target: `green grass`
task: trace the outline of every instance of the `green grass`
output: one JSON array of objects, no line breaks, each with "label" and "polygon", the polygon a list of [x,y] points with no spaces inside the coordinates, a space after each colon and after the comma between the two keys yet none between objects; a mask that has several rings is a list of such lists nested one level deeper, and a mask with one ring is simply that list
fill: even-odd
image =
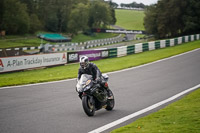
[{"label": "green grass", "polygon": [[[128,68],[140,65],[151,62],[168,57],[188,51],[198,48],[200,48],[200,41],[195,41],[193,42],[187,43],[173,47],[170,47],[162,49],[152,51],[148,51],[143,53],[130,55],[128,56],[117,58],[113,58],[96,61],[93,62],[99,67],[102,72],[107,72]],[[74,78],[77,77],[78,67],[79,69],[79,64],[68,64],[68,65],[49,68],[38,70],[34,70],[22,72],[16,72],[10,73],[0,74],[0,85],[1,87],[5,86],[18,85],[25,84],[42,82],[59,80],[64,79]]]},{"label": "green grass", "polygon": [[120,34],[106,33],[95,33],[94,36],[89,36],[82,34],[80,34],[76,36],[72,39],[72,42],[83,42],[93,40],[95,40],[107,38],[111,38],[119,35]]},{"label": "green grass", "polygon": [[117,21],[115,25],[122,27],[125,29],[132,30],[144,30],[143,19],[145,15],[144,16],[144,11],[128,10],[120,9],[116,9],[115,12],[116,13],[116,17]]},{"label": "green grass", "polygon": [[[40,45],[41,43],[41,39],[40,39],[35,36],[29,36],[31,35],[23,36],[12,36],[8,35],[10,36],[6,36],[6,38],[2,39],[1,37],[0,42],[0,48],[4,48],[21,47],[35,47]],[[72,42],[82,42],[90,40],[94,40],[108,38],[114,37],[118,35],[119,34],[105,33],[98,33],[96,34],[94,35],[96,36],[87,36],[83,34],[80,34],[76,36],[72,39]],[[48,43],[47,41],[43,41],[43,43]],[[52,44],[56,44],[51,42],[50,42]]]},{"label": "green grass", "polygon": [[200,96],[200,89],[199,89],[176,102],[171,104],[163,109],[159,110],[159,111],[142,118],[139,119],[132,123],[128,125],[115,130],[110,133],[160,133],[158,132],[165,133],[199,133],[200,131]]},{"label": "green grass", "polygon": [[[0,48],[5,48],[20,47],[32,47],[39,46],[41,42],[41,40],[35,37],[34,38],[30,38],[14,37],[8,37],[12,39],[6,39],[0,40]],[[43,43],[46,43],[46,41],[43,41]]]}]

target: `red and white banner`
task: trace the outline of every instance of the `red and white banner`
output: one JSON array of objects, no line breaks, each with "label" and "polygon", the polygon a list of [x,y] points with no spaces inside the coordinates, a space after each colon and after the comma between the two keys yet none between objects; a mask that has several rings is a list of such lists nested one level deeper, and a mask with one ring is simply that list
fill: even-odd
[{"label": "red and white banner", "polygon": [[35,55],[19,56],[11,57],[6,57],[0,58],[0,73],[12,71],[14,71],[28,69],[40,67],[51,66],[55,65],[66,64],[67,62],[67,54],[65,53],[55,53],[51,54],[47,54]]}]

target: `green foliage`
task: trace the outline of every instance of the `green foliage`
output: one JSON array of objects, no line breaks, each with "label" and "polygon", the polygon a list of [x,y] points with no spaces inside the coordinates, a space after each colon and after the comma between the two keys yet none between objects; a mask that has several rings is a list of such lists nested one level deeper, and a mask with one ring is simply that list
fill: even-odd
[{"label": "green foliage", "polygon": [[101,26],[105,27],[111,23],[112,21],[111,11],[109,5],[107,3],[100,1],[93,1],[90,3],[89,18],[90,16],[89,23],[89,27],[94,28],[100,28]]},{"label": "green foliage", "polygon": [[117,20],[115,16],[115,9],[113,8],[111,8],[111,23],[109,24],[115,25],[115,24]]},{"label": "green foliage", "polygon": [[74,9],[73,9],[71,13],[70,18],[68,25],[68,27],[71,32],[71,33],[76,34],[79,32],[77,31],[83,31],[87,29],[88,28],[87,23],[88,25],[89,14],[88,5],[85,5],[81,3],[80,3],[76,5]]},{"label": "green foliage", "polygon": [[34,33],[41,29],[42,27],[42,25],[37,15],[35,14],[31,14],[30,17],[30,27],[29,31],[30,33]]},{"label": "green foliage", "polygon": [[200,1],[198,0],[190,0],[192,1],[186,0],[171,0],[173,1],[165,0],[161,0],[163,1],[158,1],[158,3],[154,5],[149,6],[146,10],[145,13],[144,23],[145,27],[147,33],[152,34],[153,34],[158,38],[174,37],[182,35],[193,34],[198,33],[200,30]]},{"label": "green foliage", "polygon": [[146,10],[145,13],[144,22],[144,26],[147,33],[157,35],[157,30],[156,17],[157,19],[156,7],[155,5],[151,5],[153,6],[149,6]]},{"label": "green foliage", "polygon": [[67,26],[69,18],[73,5],[73,1],[71,0],[58,0],[42,0],[40,4],[39,5],[39,9],[40,17],[39,17],[43,23],[47,31],[54,32],[66,32],[67,30]]},{"label": "green foliage", "polygon": [[4,10],[3,17],[1,24],[3,30],[7,30],[5,31],[9,34],[24,34],[28,32],[29,28],[29,17],[27,12],[27,8],[26,5],[16,0],[7,0],[3,2],[4,6]]},{"label": "green foliage", "polygon": [[[17,34],[34,33],[40,30],[45,30],[49,32],[64,32],[69,33],[76,34],[80,31],[84,31],[87,27],[98,27],[103,25],[104,27],[110,24],[110,23],[115,24],[114,15],[114,11],[110,8],[108,3],[101,0],[92,1],[86,0],[75,0],[77,1],[71,0],[0,0],[0,30],[5,30],[7,34]],[[88,21],[92,19],[94,21]],[[110,17],[112,13],[112,18]]]},{"label": "green foliage", "polygon": [[146,6],[142,3],[133,2],[129,4],[120,3],[122,4],[119,5],[123,8],[145,8]]}]

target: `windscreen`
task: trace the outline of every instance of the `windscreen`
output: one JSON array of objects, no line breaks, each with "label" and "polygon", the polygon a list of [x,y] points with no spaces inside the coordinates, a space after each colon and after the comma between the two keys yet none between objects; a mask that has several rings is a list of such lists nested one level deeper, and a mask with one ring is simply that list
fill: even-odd
[{"label": "windscreen", "polygon": [[83,89],[86,84],[87,81],[92,79],[92,76],[91,75],[83,74],[82,74],[80,79],[76,87],[78,92]]},{"label": "windscreen", "polygon": [[91,75],[83,74],[82,73],[79,83],[81,85],[85,85],[85,84],[88,80],[92,78],[92,76]]}]

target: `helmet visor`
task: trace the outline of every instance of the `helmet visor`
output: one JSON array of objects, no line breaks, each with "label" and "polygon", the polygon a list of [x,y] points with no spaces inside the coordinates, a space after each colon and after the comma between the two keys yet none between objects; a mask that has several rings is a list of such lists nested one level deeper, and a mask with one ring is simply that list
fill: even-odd
[{"label": "helmet visor", "polygon": [[86,67],[86,62],[81,62],[80,65],[83,69],[84,68]]}]

